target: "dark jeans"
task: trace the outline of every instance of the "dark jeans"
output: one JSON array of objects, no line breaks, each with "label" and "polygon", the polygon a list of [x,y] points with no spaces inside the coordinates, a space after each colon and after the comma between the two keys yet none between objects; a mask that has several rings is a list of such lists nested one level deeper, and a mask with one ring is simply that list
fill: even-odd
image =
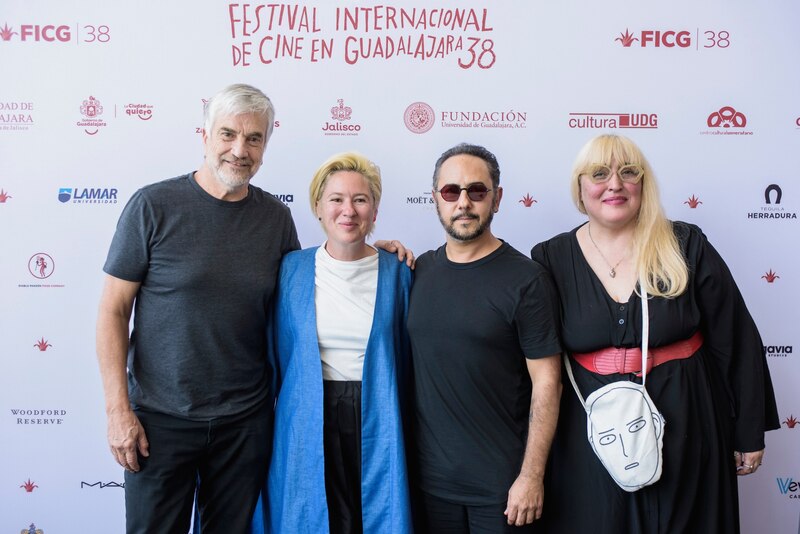
[{"label": "dark jeans", "polygon": [[361,501],[361,381],[329,381],[323,382],[324,390],[324,433],[325,481],[329,520],[330,534],[359,534],[363,532]]},{"label": "dark jeans", "polygon": [[174,533],[186,534],[189,530],[193,500],[197,494],[197,505],[203,534],[247,532],[259,493],[265,481],[271,447],[272,431],[272,411],[266,407],[236,420],[197,422],[152,412],[136,411],[149,442],[149,457],[139,457],[140,469],[138,473],[125,472],[126,521],[128,534]]},{"label": "dark jeans", "polygon": [[418,516],[415,521],[415,525],[417,534],[526,534],[536,532],[537,522],[520,527],[508,525],[504,511],[506,507],[506,503],[488,505],[463,505],[450,502],[420,491],[417,495],[415,511]]}]

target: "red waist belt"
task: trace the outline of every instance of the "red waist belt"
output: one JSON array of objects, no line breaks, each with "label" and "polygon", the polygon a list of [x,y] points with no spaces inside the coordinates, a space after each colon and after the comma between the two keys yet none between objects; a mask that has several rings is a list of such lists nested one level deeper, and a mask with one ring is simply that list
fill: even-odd
[{"label": "red waist belt", "polygon": [[[588,353],[572,353],[573,358],[583,367],[591,372],[603,375],[618,373],[622,374],[633,373],[642,373],[642,357],[641,348],[622,348],[611,347]],[[652,368],[668,361],[689,358],[703,345],[703,338],[699,330],[689,338],[663,347],[648,348],[647,373]]]}]

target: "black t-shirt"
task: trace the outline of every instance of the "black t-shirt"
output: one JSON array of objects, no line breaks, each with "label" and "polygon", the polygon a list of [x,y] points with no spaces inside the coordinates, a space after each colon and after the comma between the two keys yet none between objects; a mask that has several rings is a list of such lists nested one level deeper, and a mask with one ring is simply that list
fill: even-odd
[{"label": "black t-shirt", "polygon": [[495,252],[474,262],[454,263],[447,259],[444,246],[424,254],[417,261],[409,308],[408,329],[411,340],[415,383],[414,435],[419,484],[426,493],[462,504],[493,504],[505,502],[508,490],[518,475],[525,449],[531,394],[531,383],[525,361],[559,353],[557,300],[550,277],[546,270],[504,242]]}]

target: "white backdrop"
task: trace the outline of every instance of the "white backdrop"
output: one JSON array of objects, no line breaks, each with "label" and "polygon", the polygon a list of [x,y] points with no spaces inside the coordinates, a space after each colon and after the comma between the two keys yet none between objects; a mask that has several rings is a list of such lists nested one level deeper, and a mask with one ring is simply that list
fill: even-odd
[{"label": "white backdrop", "polygon": [[275,133],[254,183],[281,197],[293,210],[303,246],[321,243],[323,236],[307,206],[307,186],[314,169],[332,153],[356,148],[382,166],[385,187],[375,237],[401,240],[419,253],[440,244],[444,237],[429,198],[432,165],[441,152],[462,140],[485,145],[499,156],[504,199],[493,229],[521,251],[582,221],[568,195],[568,173],[577,149],[592,136],[608,131],[626,134],[640,144],[657,172],[668,216],[700,225],[728,263],[762,332],[778,399],[782,428],[768,434],[766,460],[757,475],[740,480],[743,532],[800,533],[800,459],[798,455],[800,404],[796,390],[800,362],[793,354],[798,278],[799,145],[800,137],[799,3],[793,0],[676,2],[507,0],[503,2],[449,1],[242,3],[181,0],[119,4],[111,2],[6,0],[0,7],[0,509],[0,531],[14,533],[32,526],[45,532],[124,531],[122,473],[107,451],[102,391],[94,357],[94,325],[106,251],[120,210],[139,186],[196,169],[201,161],[202,100],[233,81],[256,84],[274,99],[278,112]]}]

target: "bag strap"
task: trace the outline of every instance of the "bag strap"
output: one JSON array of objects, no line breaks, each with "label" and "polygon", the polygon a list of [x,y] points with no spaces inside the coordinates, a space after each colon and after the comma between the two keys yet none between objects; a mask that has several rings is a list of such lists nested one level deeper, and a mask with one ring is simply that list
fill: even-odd
[{"label": "bag strap", "polygon": [[[649,319],[648,296],[642,279],[640,278],[639,283],[641,295],[642,319],[642,346],[641,350],[642,356],[642,386],[644,389],[646,379],[647,369],[646,365],[647,361],[649,340]],[[575,381],[569,357],[566,353],[562,353],[563,358],[568,376],[577,396],[584,408],[586,408],[585,399],[581,394]]]}]

